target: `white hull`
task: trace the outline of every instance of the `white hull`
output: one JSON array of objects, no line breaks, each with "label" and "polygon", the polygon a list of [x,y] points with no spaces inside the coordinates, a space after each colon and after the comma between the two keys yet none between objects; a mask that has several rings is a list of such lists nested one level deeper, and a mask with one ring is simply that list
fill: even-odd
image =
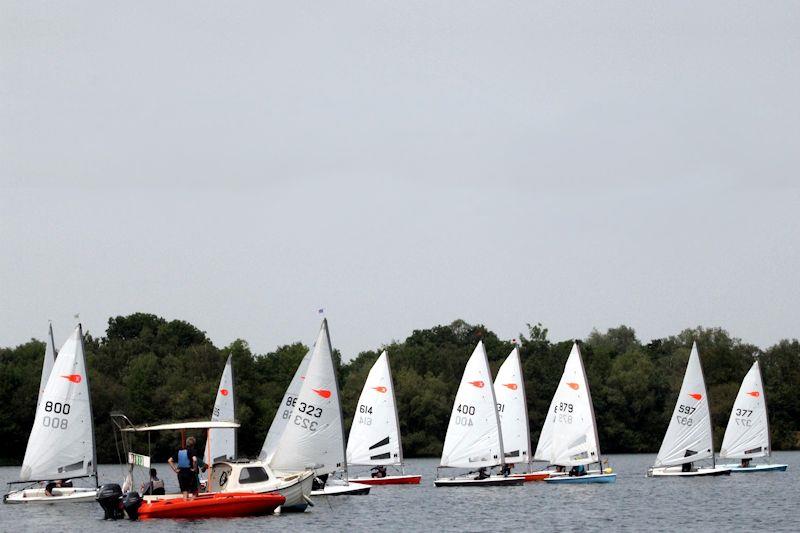
[{"label": "white hull", "polygon": [[729,468],[732,473],[751,473],[777,471],[784,471],[788,468],[788,464],[754,464],[747,467],[742,467],[738,462],[733,464],[717,465],[720,467]]},{"label": "white hull", "polygon": [[646,475],[649,477],[695,477],[710,476],[729,475],[732,470],[721,465],[718,465],[714,467],[700,467],[687,472],[683,471],[681,466],[667,467],[651,468]]},{"label": "white hull", "polygon": [[492,476],[482,479],[477,479],[470,477],[465,477],[442,478],[436,479],[434,483],[436,487],[457,487],[462,486],[466,487],[497,486],[521,486],[524,482],[524,478],[514,477]]},{"label": "white hull", "polygon": [[308,498],[311,494],[313,481],[313,472],[308,471],[298,476],[297,480],[290,485],[276,491],[285,497],[286,501],[281,507],[284,511],[289,510],[303,511],[308,505]]},{"label": "white hull", "polygon": [[46,504],[69,503],[80,503],[95,502],[96,499],[97,489],[91,488],[56,488],[52,490],[53,496],[46,496],[44,488],[36,488],[34,489],[25,489],[18,491],[12,492],[4,496],[4,503],[14,504],[19,503],[39,503]]},{"label": "white hull", "polygon": [[365,484],[335,480],[331,480],[326,483],[324,488],[320,490],[315,490],[311,491],[311,496],[328,496],[351,495],[365,495],[369,493],[371,486]]}]

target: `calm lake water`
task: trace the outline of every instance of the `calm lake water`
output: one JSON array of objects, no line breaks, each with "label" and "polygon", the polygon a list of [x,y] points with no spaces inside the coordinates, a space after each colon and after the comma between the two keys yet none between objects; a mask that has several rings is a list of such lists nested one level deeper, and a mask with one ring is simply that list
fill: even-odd
[{"label": "calm lake water", "polygon": [[[40,505],[0,505],[0,531],[114,531],[268,531],[272,530],[393,531],[401,530],[470,531],[502,531],[525,530],[552,531],[800,531],[800,452],[777,452],[773,460],[791,465],[786,472],[735,475],[713,478],[685,479],[647,479],[645,473],[655,455],[613,455],[608,457],[619,478],[614,485],[557,486],[529,482],[521,487],[493,488],[435,488],[432,483],[437,463],[436,459],[410,459],[406,473],[421,473],[424,477],[420,486],[374,487],[370,495],[317,499],[317,505],[305,513],[250,518],[195,521],[152,520],[148,522],[104,521],[98,504]],[[102,465],[101,482],[119,482],[122,474],[119,466]],[[18,468],[0,468],[0,480],[3,484],[18,477]],[[178,488],[174,477],[165,465],[159,468],[170,488]]]}]

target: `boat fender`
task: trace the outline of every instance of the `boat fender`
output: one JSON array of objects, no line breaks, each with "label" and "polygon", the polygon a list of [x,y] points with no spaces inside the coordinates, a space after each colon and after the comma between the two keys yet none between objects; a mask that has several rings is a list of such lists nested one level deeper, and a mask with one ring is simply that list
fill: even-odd
[{"label": "boat fender", "polygon": [[137,491],[129,491],[124,497],[122,502],[124,509],[130,520],[134,521],[138,519],[139,509],[143,502],[143,500]]},{"label": "boat fender", "polygon": [[96,499],[104,511],[104,520],[110,519],[113,520],[124,518],[122,503],[122,490],[119,484],[105,484],[98,489]]},{"label": "boat fender", "polygon": [[603,473],[608,474],[609,474],[613,473],[613,469],[610,467],[608,467],[603,470]]}]

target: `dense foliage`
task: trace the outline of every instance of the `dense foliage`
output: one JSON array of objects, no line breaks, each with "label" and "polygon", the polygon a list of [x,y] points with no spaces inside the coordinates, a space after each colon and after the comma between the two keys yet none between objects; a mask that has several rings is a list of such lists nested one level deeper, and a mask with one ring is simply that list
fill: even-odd
[{"label": "dense foliage", "polygon": [[[118,460],[109,412],[122,411],[137,423],[209,418],[225,359],[233,354],[241,455],[256,456],[283,394],[307,347],[299,343],[282,346],[269,354],[254,355],[243,339],[221,349],[214,346],[203,332],[186,322],[141,313],[110,319],[105,337],[85,336],[97,440],[98,459],[104,463]],[[601,444],[604,452],[656,452],[667,426],[686,364],[692,340],[697,340],[712,402],[715,442],[718,448],[738,386],[756,356],[761,360],[769,403],[773,445],[777,450],[800,446],[800,342],[784,340],[764,351],[745,343],[718,328],[685,330],[678,335],[642,344],[631,328],[623,326],[603,332],[594,331],[581,343],[598,421]],[[454,396],[465,364],[478,340],[484,340],[494,373],[513,347],[512,341],[502,340],[483,326],[473,326],[459,320],[449,325],[415,331],[404,341],[385,345],[389,353],[396,387],[405,453],[409,456],[436,455],[440,452]],[[34,415],[44,344],[34,340],[14,348],[0,348],[0,459],[7,464],[20,464]],[[540,324],[519,336],[525,376],[532,438],[535,442],[573,341],[551,342]],[[338,369],[347,428],[367,373],[380,351],[365,351]],[[154,443],[154,455],[163,458],[175,442],[176,435],[161,434]]]}]

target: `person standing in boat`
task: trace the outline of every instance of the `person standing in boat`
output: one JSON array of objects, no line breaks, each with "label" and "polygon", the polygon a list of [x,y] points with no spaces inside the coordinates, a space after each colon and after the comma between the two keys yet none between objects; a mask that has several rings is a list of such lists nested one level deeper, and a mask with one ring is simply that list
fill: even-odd
[{"label": "person standing in boat", "polygon": [[177,475],[180,489],[184,499],[189,499],[195,495],[197,491],[198,461],[194,447],[196,442],[194,437],[189,437],[186,441],[186,446],[179,449],[168,461],[169,465]]}]

